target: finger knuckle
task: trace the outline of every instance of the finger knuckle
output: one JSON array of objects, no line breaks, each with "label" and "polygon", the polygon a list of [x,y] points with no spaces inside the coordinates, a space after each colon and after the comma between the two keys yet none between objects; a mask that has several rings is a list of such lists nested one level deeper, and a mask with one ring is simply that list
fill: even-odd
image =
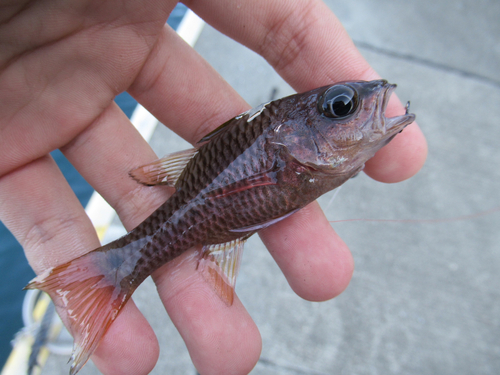
[{"label": "finger knuckle", "polygon": [[301,2],[302,6],[295,6],[284,12],[268,26],[268,31],[258,49],[260,54],[264,56],[277,71],[284,71],[291,65],[303,51],[307,44],[310,26],[318,20],[317,2],[313,0]]}]

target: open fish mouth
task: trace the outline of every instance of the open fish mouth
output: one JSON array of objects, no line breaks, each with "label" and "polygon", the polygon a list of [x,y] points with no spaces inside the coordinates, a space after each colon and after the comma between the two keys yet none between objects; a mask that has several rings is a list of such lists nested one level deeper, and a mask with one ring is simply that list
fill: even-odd
[{"label": "open fish mouth", "polygon": [[403,115],[387,118],[385,114],[391,95],[398,85],[390,84],[385,80],[377,101],[378,103],[378,114],[380,117],[381,130],[388,136],[392,136],[400,132],[408,125],[412,123],[415,119],[415,114],[409,113],[410,102],[407,102],[405,109],[405,114]]}]

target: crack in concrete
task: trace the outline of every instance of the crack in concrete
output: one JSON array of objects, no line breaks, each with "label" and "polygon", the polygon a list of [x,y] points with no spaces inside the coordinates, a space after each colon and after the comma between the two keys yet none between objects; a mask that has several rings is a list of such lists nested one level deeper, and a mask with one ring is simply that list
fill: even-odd
[{"label": "crack in concrete", "polygon": [[280,365],[276,363],[271,360],[261,357],[258,362],[259,363],[267,368],[287,371],[288,374],[299,375],[328,375],[328,373],[318,371],[310,369],[301,368],[293,366],[288,366]]},{"label": "crack in concrete", "polygon": [[359,48],[368,50],[377,53],[403,60],[419,64],[428,67],[441,70],[468,78],[477,80],[481,82],[495,87],[500,89],[500,81],[495,80],[479,74],[453,67],[437,62],[423,58],[408,54],[402,53],[387,49],[374,46],[368,43],[354,40],[354,44]]}]

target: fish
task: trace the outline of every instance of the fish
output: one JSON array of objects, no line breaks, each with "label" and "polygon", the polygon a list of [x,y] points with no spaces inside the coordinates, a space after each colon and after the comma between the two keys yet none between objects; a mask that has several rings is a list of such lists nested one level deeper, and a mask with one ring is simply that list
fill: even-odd
[{"label": "fish", "polygon": [[136,288],[156,269],[194,247],[201,247],[197,268],[221,299],[229,306],[233,303],[234,289],[245,241],[253,234],[290,216],[325,193],[338,187],[361,171],[370,158],[416,118],[409,111],[409,102],[403,115],[387,118],[385,112],[390,97],[396,86],[384,80],[341,82],[271,101],[236,116],[203,137],[194,148],[171,154],[146,165],[137,167],[128,174],[138,182],[147,186],[163,185],[174,187],[176,191],[158,209],[125,236],[66,263],[47,269],[29,283],[26,288],[38,288],[48,293],[59,308],[67,312],[65,322],[74,338],[74,348],[70,374],[75,375],[87,361]]}]

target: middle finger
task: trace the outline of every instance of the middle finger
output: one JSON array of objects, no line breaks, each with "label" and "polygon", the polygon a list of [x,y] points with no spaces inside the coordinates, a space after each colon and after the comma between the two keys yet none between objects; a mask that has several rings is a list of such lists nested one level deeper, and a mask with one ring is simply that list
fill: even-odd
[{"label": "middle finger", "polygon": [[[191,143],[195,143],[208,132],[228,119],[247,109],[248,105],[194,50],[185,43],[169,28],[165,28],[152,58],[147,62],[129,92],[162,122]],[[291,217],[283,220],[282,225],[274,226],[262,234],[269,249],[295,291],[303,298],[315,300],[323,300],[331,298],[343,291],[349,282],[353,267],[352,258],[345,245],[335,233],[317,205],[313,203],[310,210],[301,210]],[[308,263],[290,262],[290,255],[308,257]],[[298,280],[308,280],[305,284]]]}]

